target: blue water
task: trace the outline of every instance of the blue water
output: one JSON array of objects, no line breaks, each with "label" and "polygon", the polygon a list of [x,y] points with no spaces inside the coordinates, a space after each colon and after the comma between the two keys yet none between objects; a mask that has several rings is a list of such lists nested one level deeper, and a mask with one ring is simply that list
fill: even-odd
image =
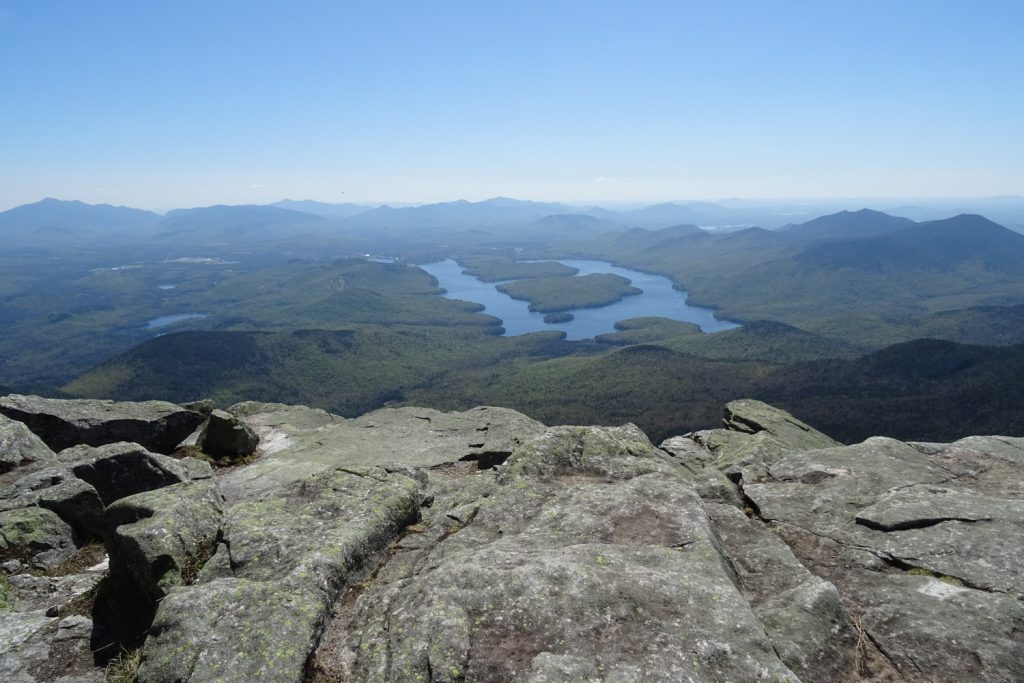
[{"label": "blue water", "polygon": [[146,324],[147,329],[153,329],[161,327],[185,320],[199,318],[206,318],[209,314],[203,313],[184,313],[182,314],[175,314],[162,316],[149,320]]},{"label": "blue water", "polygon": [[634,286],[643,290],[642,294],[624,297],[621,301],[603,307],[571,310],[576,319],[567,323],[549,324],[543,322],[544,314],[528,311],[528,302],[513,299],[495,288],[498,283],[486,283],[462,272],[462,268],[453,260],[448,260],[420,266],[437,279],[447,298],[480,303],[485,307],[485,313],[501,319],[507,336],[550,330],[564,331],[569,339],[586,339],[615,331],[614,322],[637,317],[656,316],[698,324],[704,332],[716,332],[739,327],[736,323],[715,318],[711,309],[688,305],[686,292],[673,289],[671,281],[664,277],[615,266],[604,262],[584,260],[559,260],[559,262],[578,269],[580,276],[595,273],[612,273],[629,279]]}]

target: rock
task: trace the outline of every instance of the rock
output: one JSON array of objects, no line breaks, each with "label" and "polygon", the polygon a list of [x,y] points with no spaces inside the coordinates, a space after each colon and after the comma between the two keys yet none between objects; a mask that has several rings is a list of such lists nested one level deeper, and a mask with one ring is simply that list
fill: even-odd
[{"label": "rock", "polygon": [[324,610],[322,598],[314,593],[295,591],[273,583],[243,579],[224,578],[169,593],[161,604],[147,640],[138,679],[142,683],[204,681],[242,682],[269,681],[280,682],[302,682],[305,662]]},{"label": "rock", "polygon": [[155,401],[131,403],[89,399],[62,400],[12,394],[0,399],[0,414],[24,423],[50,448],[56,451],[82,444],[97,446],[120,442],[135,442],[152,451],[168,454],[198,426],[202,419],[200,414],[170,403]]},{"label": "rock", "polygon": [[1018,599],[1004,594],[975,590],[931,577],[852,570],[848,573],[841,585],[846,601],[856,606],[861,627],[866,636],[877,643],[905,679],[958,683],[964,681],[1020,681],[1024,675],[1022,632],[1024,625],[1024,608]]},{"label": "rock", "polygon": [[409,555],[396,571],[382,569],[371,586],[353,600],[343,602],[316,657],[315,671],[340,680],[574,680],[573,675],[598,675],[605,680],[796,680],[792,671],[778,659],[757,618],[732,581],[705,509],[679,470],[633,426],[618,428],[555,427],[518,448],[494,478],[499,484],[471,508],[459,506],[458,521],[396,556]]},{"label": "rock", "polygon": [[100,579],[99,573],[85,572],[56,577],[17,575],[9,577],[8,588],[15,597],[13,603],[0,617],[0,680],[27,683],[74,680],[99,682],[103,680],[102,670],[95,667],[90,646],[92,620],[74,611],[89,607],[84,600],[96,586]]},{"label": "rock", "polygon": [[38,505],[54,512],[63,520],[72,526],[80,537],[101,537],[104,531],[103,517],[104,504],[95,488],[83,480],[73,477],[69,477],[55,485],[38,491]]},{"label": "rock", "polygon": [[445,413],[429,409],[413,408],[381,409],[350,421],[346,426],[352,430],[363,430],[366,435],[373,435],[373,446],[366,445],[366,460],[352,464],[397,464],[416,467],[430,467],[459,460],[480,462],[481,467],[490,467],[502,462],[520,445],[530,437],[543,432],[544,426],[522,414],[505,408],[491,407],[478,407],[467,411]]},{"label": "rock", "polygon": [[[9,589],[7,581],[0,581],[0,612],[1,612],[11,609],[14,605],[14,598]],[[9,564],[10,561],[4,564]]]},{"label": "rock", "polygon": [[246,456],[254,452],[259,442],[259,438],[253,429],[231,414],[220,410],[212,410],[198,438],[197,447],[206,454],[219,458],[223,457]]},{"label": "rock", "polygon": [[252,401],[245,401],[233,405],[226,409],[227,412],[241,419],[246,419],[248,424],[261,426],[269,428],[282,427],[299,432],[313,431],[321,427],[347,421],[343,417],[331,414],[322,409],[277,403],[272,403]]},{"label": "rock", "polygon": [[710,450],[696,440],[692,434],[672,437],[663,441],[659,447],[676,458],[680,465],[695,473],[701,470],[713,460]]},{"label": "rock", "polygon": [[23,423],[9,418],[4,415],[0,414],[0,474],[29,463],[45,463],[52,460],[54,456],[53,451]]},{"label": "rock", "polygon": [[19,477],[14,483],[0,490],[0,511],[36,506],[51,510],[72,526],[79,537],[98,536],[103,533],[102,518],[104,506],[95,489],[87,483],[77,478],[66,466],[43,468]]},{"label": "rock", "polygon": [[36,576],[29,574],[20,574],[9,577],[10,591],[15,600],[18,611],[31,611],[38,610],[56,615],[61,614],[77,599],[93,590],[102,578],[103,572],[89,569],[85,571],[57,576]]},{"label": "rock", "polygon": [[58,629],[57,633],[54,637],[54,641],[59,641],[75,639],[88,639],[91,635],[93,624],[92,620],[85,616],[81,615],[72,615],[61,620],[58,624]]},{"label": "rock", "polygon": [[198,413],[204,417],[208,417],[217,407],[216,403],[210,399],[202,399],[197,401],[185,402],[178,405],[188,410]]},{"label": "rock", "polygon": [[[882,437],[845,447],[779,410],[752,400],[729,404],[724,428],[673,437],[656,449],[637,427],[545,427],[515,412],[491,407],[450,414],[418,408],[388,409],[350,420],[300,406],[244,402],[224,413],[261,437],[252,460],[216,474],[203,460],[169,458],[129,443],[67,449],[2,476],[0,492],[0,610],[0,680],[99,681],[103,675],[92,659],[145,640],[140,681],[466,681],[665,680],[909,681],[1024,680],[1024,573],[1017,552],[1024,543],[1024,438],[970,437],[951,444],[902,442]],[[82,549],[58,568],[61,574],[90,563],[95,567],[63,576],[39,576],[39,566],[52,568],[99,526],[106,530],[112,560],[107,580],[95,549]]]},{"label": "rock", "polygon": [[550,428],[518,449],[514,460],[500,470],[499,478],[503,480],[525,476],[549,478],[564,476],[582,479],[591,478],[624,479],[654,472],[679,473],[670,464],[670,459],[651,444],[644,433],[633,424],[599,429],[588,427],[558,427]]},{"label": "rock", "polygon": [[771,462],[776,458],[791,452],[839,446],[838,442],[807,425],[786,412],[756,400],[744,399],[728,403],[725,408],[724,429],[700,431],[689,435],[690,439],[708,449],[713,455],[713,464],[723,470],[734,464],[754,462]]},{"label": "rock", "polygon": [[[435,410],[414,408],[382,409],[352,420],[335,419],[322,411],[279,409],[270,403],[270,413],[252,412],[267,409],[267,404],[244,404],[243,420],[259,432],[261,457],[250,465],[227,473],[220,479],[222,491],[229,502],[258,497],[264,492],[285,486],[339,466],[382,466],[392,470],[435,467],[464,461],[491,464],[503,459],[521,442],[543,431],[543,425],[515,411],[501,408],[482,407],[463,412],[443,413]],[[294,416],[301,420],[301,429],[286,422]]]},{"label": "rock", "polygon": [[189,456],[181,458],[178,462],[189,480],[197,480],[213,478],[214,472],[209,462],[194,457]]},{"label": "rock", "polygon": [[732,505],[710,504],[707,508],[716,530],[729,565],[734,570],[738,585],[764,626],[782,660],[803,680],[841,680],[853,668],[858,635],[841,603],[839,593],[834,585],[812,574],[799,562],[785,543],[767,528],[749,519]]},{"label": "rock", "polygon": [[[1024,609],[1017,597],[1024,594],[1024,576],[1015,549],[1024,543],[1024,502],[1013,493],[1024,473],[1024,458],[1013,451],[1005,453],[1006,441],[989,442],[994,451],[986,454],[975,449],[986,447],[984,440],[961,446],[910,445],[877,436],[857,445],[791,453],[767,465],[754,465],[740,470],[740,488],[759,517],[777,531],[809,569],[836,585],[856,627],[901,677],[940,681],[1009,680],[1024,678]],[[1002,495],[984,495],[977,488]]]},{"label": "rock", "polygon": [[856,512],[865,506],[867,501],[873,502],[893,488],[914,483],[938,484],[947,480],[951,475],[913,448],[896,440],[876,437],[857,445],[790,454],[769,465],[766,470],[755,468],[741,471],[743,492],[757,506],[761,519],[795,524],[828,534],[846,527],[852,528]]},{"label": "rock", "polygon": [[188,480],[185,469],[178,461],[167,456],[151,453],[137,443],[115,443],[97,447],[79,446],[61,451],[57,456],[61,462],[66,463],[76,477],[92,485],[97,491],[104,504],[108,505],[121,498],[145,491],[153,490]]},{"label": "rock", "polygon": [[11,655],[37,633],[54,623],[56,620],[45,615],[44,609],[30,612],[6,612],[0,620],[0,673],[13,673],[15,662]]},{"label": "rock", "polygon": [[30,559],[31,564],[45,568],[52,568],[59,564],[73,553],[75,549],[73,529],[52,511],[37,507],[28,507],[0,512],[0,557],[6,558],[17,557],[21,559]]},{"label": "rock", "polygon": [[110,530],[107,546],[110,556],[112,577],[129,576],[141,591],[155,601],[162,599],[172,587],[195,580],[203,563],[212,554],[221,525],[222,508],[221,500],[214,481],[208,480],[185,482],[123,498],[112,504],[106,511],[106,522]]},{"label": "rock", "polygon": [[236,503],[225,512],[224,544],[214,557],[230,556],[229,564],[220,561],[217,575],[229,570],[231,575],[172,589],[161,601],[145,647],[139,681],[250,681],[255,680],[302,681],[306,662],[334,600],[406,525],[417,519],[420,498],[415,480],[376,468],[338,467],[280,488],[259,499]]},{"label": "rock", "polygon": [[859,511],[855,517],[856,523],[885,532],[928,528],[945,522],[956,521],[968,523],[1003,519],[1014,524],[1024,524],[1024,500],[995,498],[935,485],[917,484],[886,493],[871,505]]},{"label": "rock", "polygon": [[74,528],[79,537],[102,537],[106,531],[103,519],[105,506],[125,496],[170,485],[196,477],[212,477],[212,471],[207,463],[179,461],[166,456],[150,453],[136,444],[121,443],[99,447],[81,446],[66,449],[55,456],[56,465],[30,472],[0,491],[0,510],[37,506],[53,511]]}]

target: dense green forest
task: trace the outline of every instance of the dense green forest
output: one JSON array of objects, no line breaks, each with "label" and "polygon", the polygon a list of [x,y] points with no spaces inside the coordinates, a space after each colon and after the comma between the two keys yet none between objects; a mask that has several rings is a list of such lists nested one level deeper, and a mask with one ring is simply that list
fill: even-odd
[{"label": "dense green forest", "polygon": [[601,307],[618,301],[626,296],[642,294],[642,290],[632,286],[627,278],[608,273],[566,277],[538,277],[520,280],[498,285],[496,289],[516,299],[529,301],[529,310],[546,313],[565,311],[576,309]]},{"label": "dense green forest", "polygon": [[[212,211],[177,215],[169,222],[181,244],[163,235],[79,244],[73,249],[22,243],[0,255],[0,325],[0,382],[13,390],[59,395],[184,401],[210,397],[222,405],[249,399],[309,404],[350,416],[385,405],[419,404],[456,410],[487,403],[513,407],[549,423],[637,423],[655,439],[716,424],[722,402],[749,396],[773,402],[846,441],[881,433],[908,439],[949,439],[980,431],[1021,433],[1024,402],[1018,389],[1024,372],[1024,237],[974,215],[922,224],[874,212],[844,212],[781,230],[749,229],[716,233],[685,225],[582,234],[588,225],[603,230],[609,225],[573,219],[572,239],[495,240],[483,234],[408,234],[369,241],[368,233],[333,234],[319,221],[302,219],[300,232],[284,240],[278,225],[289,213]],[[480,304],[446,299],[434,278],[414,265],[451,257],[484,281],[512,280],[500,286],[540,311],[558,311],[608,303],[635,292],[625,279],[608,274],[582,276],[556,259],[595,258],[669,277],[695,301],[745,323],[739,328],[708,335],[691,323],[656,317],[627,319],[592,340],[568,341],[560,331],[504,337],[500,320],[484,313]],[[219,243],[204,228],[211,220],[222,228]],[[380,253],[388,259],[355,258]]]},{"label": "dense green forest", "polygon": [[[848,213],[820,219],[806,230],[767,231],[756,227],[719,236],[691,227],[660,230],[635,230],[609,234],[587,242],[541,250],[533,253],[602,259],[628,267],[665,275],[689,292],[692,303],[719,308],[721,315],[729,320],[775,320],[869,349],[922,337],[922,328],[959,342],[971,334],[954,311],[1021,305],[1024,294],[1024,236],[975,215],[917,224],[904,221],[880,222],[874,214],[862,217],[876,230],[892,230],[872,237],[847,237],[851,220]],[[997,332],[995,339],[1020,341],[1019,322],[1009,321],[1012,332]],[[1000,326],[995,320],[981,323]]]},{"label": "dense green forest", "polygon": [[541,278],[576,275],[578,269],[553,261],[517,261],[510,257],[480,256],[468,256],[460,260],[460,264],[463,268],[464,272],[484,282],[494,282],[506,280],[514,280],[530,278]]}]

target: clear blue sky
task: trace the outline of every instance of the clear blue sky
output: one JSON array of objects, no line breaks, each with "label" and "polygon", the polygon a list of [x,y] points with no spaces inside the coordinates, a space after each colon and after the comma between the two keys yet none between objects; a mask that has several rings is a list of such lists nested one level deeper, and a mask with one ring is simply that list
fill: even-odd
[{"label": "clear blue sky", "polygon": [[342,201],[429,201],[502,195],[545,200],[655,200],[729,197],[972,196],[1024,193],[1024,1],[816,1],[517,2],[150,1],[0,0],[0,210],[46,196],[149,207],[268,202],[284,197]]}]

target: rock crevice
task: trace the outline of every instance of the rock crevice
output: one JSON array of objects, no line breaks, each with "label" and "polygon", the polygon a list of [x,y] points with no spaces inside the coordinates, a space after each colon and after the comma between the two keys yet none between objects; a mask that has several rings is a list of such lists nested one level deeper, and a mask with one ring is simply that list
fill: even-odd
[{"label": "rock crevice", "polygon": [[[78,441],[55,453],[14,418],[0,418],[0,486],[0,548],[6,580],[0,584],[0,672],[12,681],[56,680],[40,662],[69,657],[78,681],[103,680],[89,649],[113,655],[119,646],[141,646],[140,681],[529,681],[999,681],[1024,679],[1024,573],[1016,553],[1024,541],[1024,438],[975,436],[952,444],[906,443],[880,437],[846,447],[782,411],[753,400],[730,402],[721,428],[674,437],[655,447],[637,427],[546,426],[505,408],[480,408],[456,414],[416,408],[386,409],[350,420],[300,406],[246,402],[221,411],[201,405],[223,432],[200,440],[192,423],[187,448],[156,454],[142,445],[186,439],[169,421],[152,420],[137,442],[88,445],[84,405],[8,396],[1,405],[36,406],[77,425]],[[138,405],[109,403],[102,411],[137,416]],[[110,566],[96,558],[96,538],[103,540]]]}]

